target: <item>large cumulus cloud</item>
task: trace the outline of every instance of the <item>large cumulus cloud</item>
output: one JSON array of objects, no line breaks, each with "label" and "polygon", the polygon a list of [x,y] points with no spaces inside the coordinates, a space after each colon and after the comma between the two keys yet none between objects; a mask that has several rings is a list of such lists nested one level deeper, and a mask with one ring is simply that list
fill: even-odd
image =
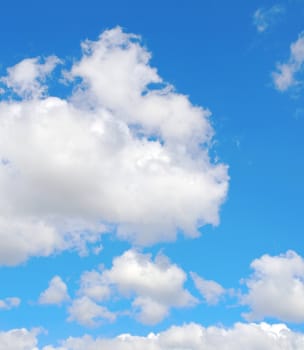
[{"label": "large cumulus cloud", "polygon": [[228,180],[226,165],[212,163],[208,154],[213,133],[209,120],[209,111],[191,104],[188,97],[174,91],[173,87],[163,82],[156,70],[149,65],[150,53],[142,46],[138,37],[124,33],[119,27],[102,33],[97,41],[87,41],[82,44],[82,57],[64,72],[65,80],[73,86],[73,93],[67,98],[47,95],[48,77],[61,61],[55,57],[27,59],[8,69],[6,77],[1,80],[4,92],[0,107],[0,227],[0,264],[15,265],[32,256],[47,256],[54,252],[75,247],[85,253],[86,242],[96,242],[104,231],[115,230],[120,237],[142,245],[152,244],[156,242],[174,240],[178,229],[188,236],[196,236],[198,227],[207,224],[217,224],[219,209],[226,196]]}]

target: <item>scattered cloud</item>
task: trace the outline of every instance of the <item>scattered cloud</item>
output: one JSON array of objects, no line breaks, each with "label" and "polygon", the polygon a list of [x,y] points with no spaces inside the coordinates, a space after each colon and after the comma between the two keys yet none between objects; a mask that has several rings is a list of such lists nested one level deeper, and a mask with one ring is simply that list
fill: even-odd
[{"label": "scattered cloud", "polygon": [[299,80],[297,80],[295,76],[302,71],[303,67],[304,57],[304,33],[301,33],[298,38],[295,42],[291,44],[290,49],[290,55],[289,60],[285,63],[277,63],[277,70],[274,72],[272,74],[273,81],[276,89],[282,92],[287,90],[292,87],[300,86],[303,83]]},{"label": "scattered cloud", "polygon": [[207,280],[199,276],[196,273],[192,272],[190,274],[193,280],[196,287],[199,291],[205,300],[207,304],[211,305],[215,305],[218,304],[221,298],[227,291],[218,283],[212,280]]},{"label": "scattered cloud", "polygon": [[8,69],[7,75],[1,79],[6,97],[0,103],[0,240],[0,265],[17,265],[32,256],[45,256],[68,249],[77,249],[81,254],[85,254],[87,244],[97,243],[106,231],[115,231],[120,238],[142,245],[174,240],[178,229],[189,237],[198,236],[198,227],[207,224],[218,225],[220,205],[225,201],[228,185],[227,167],[223,164],[210,162],[209,153],[213,131],[209,120],[210,112],[200,107],[192,105],[187,96],[175,92],[173,87],[163,82],[156,69],[149,65],[150,53],[142,46],[138,37],[124,33],[119,27],[102,33],[97,41],[85,41],[82,45],[83,55],[65,75],[70,79],[72,95],[66,99],[47,95],[47,78],[60,61],[57,57],[27,59]]},{"label": "scattered cloud", "polygon": [[250,307],[251,311],[243,316],[248,320],[260,320],[266,317],[273,317],[280,320],[288,322],[304,322],[304,259],[293,251],[289,251],[285,254],[274,256],[264,255],[260,258],[253,261],[251,265],[254,272],[250,278],[245,280],[245,283],[248,288],[248,293],[241,297],[241,303]]},{"label": "scattered cloud", "polygon": [[15,297],[10,297],[0,300],[0,310],[10,310],[10,309],[18,307],[20,305],[21,301],[19,298]]},{"label": "scattered cloud", "polygon": [[143,336],[133,336],[129,334],[123,334],[111,339],[93,338],[87,335],[80,338],[70,338],[62,342],[60,347],[49,346],[42,350],[77,350],[84,349],[95,350],[99,349],[108,350],[131,350],[135,349],[164,350],[174,349],[185,350],[212,350],[216,349],[225,350],[244,350],[268,349],[275,350],[302,350],[304,343],[304,334],[292,332],[288,327],[283,324],[276,324],[272,325],[265,323],[258,324],[252,323],[248,324],[238,323],[232,327],[228,328],[213,326],[206,328],[198,324],[193,323],[180,326],[174,326],[163,332],[157,334],[151,333],[145,337]]},{"label": "scattered cloud", "polygon": [[49,284],[48,288],[43,292],[41,294],[39,298],[39,303],[42,304],[54,304],[59,305],[63,303],[65,301],[69,300],[69,297],[66,284],[63,281],[60,276],[57,276],[53,277]]},{"label": "scattered cloud", "polygon": [[254,13],[253,18],[253,22],[256,28],[259,33],[262,33],[266,31],[277,22],[285,11],[285,8],[281,5],[275,5],[269,8],[258,8]]}]

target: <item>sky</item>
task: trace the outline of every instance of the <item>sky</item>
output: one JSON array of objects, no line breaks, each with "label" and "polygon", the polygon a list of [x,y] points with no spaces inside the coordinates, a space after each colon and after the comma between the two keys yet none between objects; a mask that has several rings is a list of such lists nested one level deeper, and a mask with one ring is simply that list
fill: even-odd
[{"label": "sky", "polygon": [[198,350],[230,349],[267,350],[299,350],[304,348],[304,251],[303,245],[304,169],[304,90],[304,0],[268,1],[219,1],[173,0],[146,2],[136,0],[26,1],[2,1],[0,15],[0,38],[2,45],[0,60],[0,279],[0,350],[95,350],[99,349]]}]

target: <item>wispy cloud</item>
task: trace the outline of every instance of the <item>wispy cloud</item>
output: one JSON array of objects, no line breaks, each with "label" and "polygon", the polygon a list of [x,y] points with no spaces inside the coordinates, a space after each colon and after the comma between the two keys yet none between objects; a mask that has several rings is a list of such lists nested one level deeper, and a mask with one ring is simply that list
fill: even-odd
[{"label": "wispy cloud", "polygon": [[207,304],[211,305],[215,305],[218,304],[221,298],[226,292],[226,291],[220,284],[215,281],[211,280],[207,280],[201,277],[192,271],[190,274],[193,280],[196,287],[199,291],[205,300]]},{"label": "wispy cloud", "polygon": [[253,22],[258,32],[261,33],[265,32],[267,30],[278,21],[281,16],[285,11],[285,8],[281,5],[275,5],[269,8],[258,8],[254,13],[253,18]]},{"label": "wispy cloud", "polygon": [[290,49],[290,55],[289,60],[285,63],[277,63],[277,71],[273,72],[272,75],[273,81],[276,89],[283,92],[294,86],[299,86],[301,83],[301,81],[296,79],[294,76],[302,70],[304,61],[304,32],[301,32],[297,40],[291,44]]},{"label": "wispy cloud", "polygon": [[2,300],[0,300],[0,309],[6,310],[10,310],[11,309],[19,306],[21,302],[21,300],[19,298],[15,297],[9,297]]}]

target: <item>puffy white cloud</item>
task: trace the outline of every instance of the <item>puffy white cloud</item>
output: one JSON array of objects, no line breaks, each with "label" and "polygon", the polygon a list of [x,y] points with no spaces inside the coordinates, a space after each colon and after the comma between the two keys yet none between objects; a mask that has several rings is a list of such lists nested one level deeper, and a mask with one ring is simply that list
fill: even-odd
[{"label": "puffy white cloud", "polygon": [[83,55],[65,75],[70,79],[77,79],[71,83],[75,90],[69,100],[47,95],[46,77],[59,61],[56,57],[48,57],[43,64],[38,58],[28,59],[9,69],[6,77],[2,78],[2,83],[7,85],[5,96],[11,90],[20,95],[21,99],[4,99],[0,104],[0,237],[2,243],[0,249],[0,264],[15,265],[32,256],[46,256],[61,250],[75,248],[85,253],[86,242],[98,242],[101,234],[114,226],[119,236],[143,245],[163,241],[174,240],[178,229],[188,236],[198,235],[197,228],[205,224],[217,224],[219,208],[226,196],[228,183],[227,168],[224,164],[211,164],[208,153],[213,130],[209,122],[209,111],[191,104],[187,96],[175,92],[172,87],[162,82],[156,70],[149,65],[150,54],[134,35],[124,33],[119,27],[104,32],[97,41],[86,41],[83,45]]},{"label": "puffy white cloud", "polygon": [[0,331],[0,350],[38,350],[37,343],[38,345],[37,335],[39,332],[38,330],[34,330],[30,331],[26,329],[14,329],[7,331]]},{"label": "puffy white cloud", "polygon": [[273,79],[276,89],[283,92],[287,90],[292,87],[300,85],[302,81],[296,80],[295,75],[302,71],[303,67],[304,57],[304,33],[301,33],[298,38],[295,42],[291,44],[290,49],[290,55],[289,59],[287,63],[277,63],[277,71],[273,72],[272,75]]},{"label": "puffy white cloud", "polygon": [[101,272],[95,271],[85,272],[81,278],[81,285],[78,294],[86,297],[93,301],[101,302],[116,294],[124,297],[128,299],[133,298],[132,306],[139,321],[148,324],[154,324],[163,320],[168,314],[171,307],[185,307],[194,305],[198,301],[183,287],[187,277],[183,270],[168,260],[165,256],[159,255],[152,261],[150,254],[143,254],[135,250],[129,250],[118,257],[114,258],[112,268]]},{"label": "puffy white cloud", "polygon": [[151,350],[221,350],[255,350],[259,349],[276,350],[302,350],[304,345],[304,338],[303,334],[293,332],[282,324],[277,324],[271,325],[266,323],[256,324],[253,323],[249,324],[236,323],[232,328],[214,327],[205,328],[197,324],[192,323],[181,326],[174,326],[165,331],[158,334],[151,333],[145,337],[133,336],[129,334],[124,334],[112,339],[104,339],[100,338],[94,339],[89,336],[85,336],[81,338],[70,338],[63,342],[61,348],[51,347],[44,350],[95,350],[99,349],[108,350],[140,350],[144,349]]},{"label": "puffy white cloud", "polygon": [[269,27],[273,25],[285,11],[285,8],[281,5],[275,5],[269,8],[258,8],[254,13],[253,18],[253,22],[256,27],[257,31],[261,33],[266,31]]},{"label": "puffy white cloud", "polygon": [[219,302],[221,297],[226,293],[226,290],[218,283],[212,280],[207,280],[199,276],[195,273],[191,272],[191,276],[193,280],[196,287],[209,305],[215,305]]},{"label": "puffy white cloud", "polygon": [[135,294],[135,298],[132,305],[136,308],[139,308],[138,319],[142,322],[148,324],[154,324],[160,322],[168,314],[171,307],[184,307],[193,305],[198,301],[183,287],[187,277],[185,272],[175,264],[171,264],[167,257],[159,254],[153,262],[150,254],[143,254],[134,250],[129,250],[119,257],[114,259],[112,269],[106,270],[102,273],[103,277],[109,284],[114,286],[125,297]]},{"label": "puffy white cloud", "polygon": [[109,286],[105,280],[104,276],[98,271],[87,271],[82,274],[81,278],[81,282],[80,288],[78,292],[79,295],[84,295],[96,301],[102,301],[109,298],[111,293],[110,287]]},{"label": "puffy white cloud", "polygon": [[50,56],[42,60],[45,62],[41,63],[42,59],[38,57],[34,58],[25,59],[19,63],[12,67],[7,69],[7,76],[2,78],[1,81],[16,94],[23,98],[41,97],[47,90],[47,86],[43,85],[43,83],[47,77],[61,61],[55,56]]},{"label": "puffy white cloud", "polygon": [[39,303],[42,304],[57,304],[57,305],[62,303],[65,301],[69,300],[69,297],[66,284],[63,281],[60,276],[57,276],[53,277],[49,284],[48,288],[44,291],[41,294],[39,298]]},{"label": "puffy white cloud", "polygon": [[285,254],[274,256],[264,255],[260,258],[253,261],[251,266],[254,270],[253,274],[249,279],[245,280],[249,292],[241,297],[241,302],[251,308],[250,312],[244,315],[249,320],[259,320],[268,317],[273,317],[284,321],[299,322],[304,322],[304,259],[293,251],[289,251]]},{"label": "puffy white cloud", "polygon": [[136,317],[141,323],[153,325],[158,323],[162,321],[169,313],[170,305],[162,303],[150,297],[144,297],[140,296],[135,298],[132,304],[133,308],[138,309],[139,311]]},{"label": "puffy white cloud", "polygon": [[80,324],[86,326],[90,326],[90,327],[98,325],[100,319],[105,319],[109,321],[114,321],[116,317],[114,313],[111,312],[104,307],[99,305],[92,300],[86,296],[82,297],[74,300],[72,304],[68,309],[69,313],[68,321],[76,321]]},{"label": "puffy white cloud", "polygon": [[258,324],[252,323],[249,324],[239,323],[230,328],[219,327],[219,326],[204,327],[198,324],[191,323],[180,326],[173,326],[167,330],[157,334],[151,333],[146,336],[136,336],[129,334],[122,334],[114,338],[100,338],[94,339],[87,335],[77,338],[70,337],[61,342],[60,346],[50,344],[39,349],[38,347],[37,330],[29,331],[25,329],[15,329],[4,332],[0,332],[0,350],[46,350],[97,350],[101,349],[106,350],[140,350],[144,349],[151,350],[171,350],[175,349],[184,350],[241,350],[245,349],[250,350],[264,349],[275,350],[302,350],[304,345],[304,334],[293,332],[285,324],[274,324],[262,323]]},{"label": "puffy white cloud", "polygon": [[14,297],[10,297],[0,300],[0,309],[9,310],[11,309],[19,306],[21,302],[20,298]]}]

